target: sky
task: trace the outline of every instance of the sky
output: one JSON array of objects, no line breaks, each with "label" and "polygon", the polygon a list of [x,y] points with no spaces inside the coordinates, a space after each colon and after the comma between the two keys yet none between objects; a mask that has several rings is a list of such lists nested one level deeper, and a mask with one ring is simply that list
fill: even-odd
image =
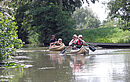
[{"label": "sky", "polygon": [[99,2],[96,1],[95,4],[94,4],[90,2],[90,3],[89,7],[87,3],[83,4],[83,7],[87,6],[88,7],[92,9],[92,10],[97,16],[101,22],[106,19],[109,11],[107,8],[107,5],[103,5],[102,2],[108,2],[110,0],[99,0]]}]

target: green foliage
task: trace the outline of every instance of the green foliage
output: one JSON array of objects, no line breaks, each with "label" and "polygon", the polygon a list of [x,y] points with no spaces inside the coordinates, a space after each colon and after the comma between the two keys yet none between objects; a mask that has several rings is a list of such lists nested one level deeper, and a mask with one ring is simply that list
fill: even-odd
[{"label": "green foliage", "polygon": [[6,64],[5,68],[15,68],[13,69],[17,68],[21,68],[25,67],[19,64],[14,63],[16,62],[10,62]]},{"label": "green foliage", "polygon": [[[74,21],[71,17],[66,11],[62,11],[58,6],[59,5],[55,5],[52,3],[48,6],[44,4],[38,2],[34,2],[36,3],[27,4],[23,6],[21,6],[17,9],[15,17],[16,17],[16,21],[18,26],[19,26],[18,31],[19,38],[20,38],[27,43],[33,44],[37,44],[41,43],[48,44],[52,34],[55,34],[57,38],[63,38],[64,42],[67,43],[69,38],[69,41],[71,38],[72,37],[67,35],[72,35],[73,30],[75,26]],[[40,4],[42,5],[39,5]]]},{"label": "green foliage", "polygon": [[[53,3],[54,5],[58,5],[62,11],[63,10],[63,11],[68,11],[69,14],[72,14],[75,11],[76,8],[80,8],[84,2],[85,3],[85,0],[44,0],[47,3],[47,6],[48,4]],[[86,0],[86,1],[88,4],[91,2],[93,3],[95,3],[95,1],[98,1],[98,0]],[[43,0],[42,0],[43,1]]]},{"label": "green foliage", "polygon": [[[85,4],[85,1],[83,0],[11,0],[11,2],[3,0],[1,0],[5,2],[3,3],[7,3],[5,4],[10,6],[8,7],[18,8],[23,5],[28,4],[38,3],[38,5],[36,6],[43,4],[47,5],[48,7],[50,4],[50,3],[55,5],[59,5],[57,6],[63,11],[68,11],[69,14],[72,14],[75,10],[76,8],[80,8],[81,7],[84,2]],[[86,0],[86,1],[89,5],[90,2],[94,3],[96,3],[94,2],[99,0]]]},{"label": "green foliage", "polygon": [[108,20],[104,20],[101,27],[115,27],[119,25],[118,20],[106,19]]},{"label": "green foliage", "polygon": [[87,17],[86,20],[86,22],[84,26],[83,25],[84,30],[86,28],[98,28],[100,24],[100,20],[95,17]]},{"label": "green foliage", "polygon": [[82,34],[84,36],[84,40],[88,42],[92,42],[107,43],[130,43],[130,31],[124,31],[121,29],[113,27],[99,27],[101,28],[90,29],[78,31],[78,33]]},{"label": "green foliage", "polygon": [[110,13],[108,14],[112,17],[110,18],[121,18],[122,21],[124,25],[123,29],[130,29],[129,21],[130,19],[129,20],[130,17],[129,12],[130,14],[129,10],[130,12],[129,8],[130,10],[130,5],[129,7],[130,1],[128,0],[113,0],[109,2],[108,5],[109,10],[110,8]]},{"label": "green foliage", "polygon": [[[11,0],[11,2],[7,2],[5,1],[7,6],[15,10],[14,11],[14,12],[16,20],[15,20],[17,24],[18,28],[18,34],[19,38],[23,40],[24,42],[33,44],[44,43],[48,45],[51,34],[55,34],[57,38],[63,38],[63,42],[64,40],[67,45],[67,43],[71,38],[71,36],[74,30],[73,30],[75,27],[74,20],[72,20],[71,15],[77,7],[81,7],[83,0],[47,0]],[[94,3],[95,3],[96,0],[90,0]],[[85,1],[89,2],[87,0]]]},{"label": "green foliage", "polygon": [[40,42],[45,42],[43,43],[48,44],[51,36],[53,34],[57,35],[55,36],[58,37],[63,38],[63,41],[65,41],[65,43],[69,41],[67,40],[70,39],[70,36],[66,36],[69,35],[73,35],[71,34],[74,28],[74,23],[71,17],[71,15],[70,17],[68,13],[67,15],[67,12],[60,10],[60,8],[58,6],[51,4],[48,6],[43,5],[39,7],[35,7],[37,8],[31,10],[31,13],[33,17],[33,19],[31,23],[31,29],[29,30],[33,31],[33,34],[38,33],[39,36],[38,39]]},{"label": "green foliage", "polygon": [[22,42],[19,38],[18,40],[17,30],[16,32],[17,28],[16,24],[13,20],[15,19],[13,18],[11,18],[7,16],[4,16],[0,11],[0,59],[4,59],[9,57],[9,55],[11,55],[13,51],[17,48],[20,48],[22,46]]},{"label": "green foliage", "polygon": [[83,27],[83,29],[90,28],[95,28],[99,27],[100,23],[100,21],[89,8],[85,7],[86,8],[80,8],[75,11],[72,16],[75,20],[76,21],[76,25],[78,29],[82,29]]}]

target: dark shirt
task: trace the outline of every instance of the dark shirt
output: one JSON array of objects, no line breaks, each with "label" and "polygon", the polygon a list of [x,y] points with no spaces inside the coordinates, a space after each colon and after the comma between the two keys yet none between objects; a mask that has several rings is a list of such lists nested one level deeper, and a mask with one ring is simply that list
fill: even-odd
[{"label": "dark shirt", "polygon": [[56,37],[53,41],[51,38],[50,43],[56,42],[54,41],[57,41]]}]

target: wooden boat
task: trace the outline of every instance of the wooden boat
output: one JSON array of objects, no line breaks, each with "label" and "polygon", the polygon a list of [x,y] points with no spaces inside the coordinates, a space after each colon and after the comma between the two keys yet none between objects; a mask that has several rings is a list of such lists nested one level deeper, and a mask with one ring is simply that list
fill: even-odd
[{"label": "wooden boat", "polygon": [[89,49],[88,49],[83,46],[84,47],[79,48],[81,49],[76,50],[72,50],[71,49],[70,54],[80,54],[89,55]]},{"label": "wooden boat", "polygon": [[65,46],[63,42],[62,44],[58,46],[54,45],[50,46],[49,49],[51,51],[60,51],[64,50]]}]

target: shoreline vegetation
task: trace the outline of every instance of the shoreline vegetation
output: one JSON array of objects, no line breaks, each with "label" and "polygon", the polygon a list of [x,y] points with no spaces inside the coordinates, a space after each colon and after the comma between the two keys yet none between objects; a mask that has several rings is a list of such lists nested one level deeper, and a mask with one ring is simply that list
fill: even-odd
[{"label": "shoreline vegetation", "polygon": [[[120,43],[126,43],[130,44],[130,31],[121,29],[116,27],[101,27],[97,28],[90,28],[82,30],[76,30],[76,34],[82,34],[83,35],[83,39],[87,42],[92,43],[117,43],[115,44]],[[41,44],[26,44],[24,45],[33,46],[44,46],[43,43],[39,43]]]},{"label": "shoreline vegetation", "polygon": [[0,12],[0,61],[3,60],[10,58],[10,57],[16,49],[21,48],[23,45],[23,43],[21,39],[18,39],[17,30],[18,27],[16,26],[16,22],[14,22],[15,18],[13,17],[11,17],[7,16]]},{"label": "shoreline vegetation", "polygon": [[130,43],[130,31],[121,29],[116,27],[98,27],[100,28],[95,28],[83,30],[78,30],[77,32],[83,35],[85,41],[88,42],[103,43]]}]

